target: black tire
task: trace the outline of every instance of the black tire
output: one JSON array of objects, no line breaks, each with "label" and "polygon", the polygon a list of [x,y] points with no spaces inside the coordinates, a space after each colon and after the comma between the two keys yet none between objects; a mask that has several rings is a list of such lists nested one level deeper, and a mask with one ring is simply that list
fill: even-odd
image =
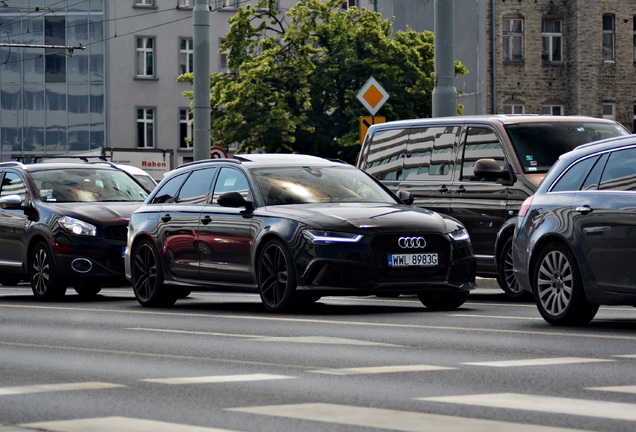
[{"label": "black tire", "polygon": [[418,293],[418,297],[422,304],[429,309],[436,311],[447,311],[456,309],[465,303],[466,299],[468,298],[469,292],[464,292],[434,293]]},{"label": "black tire", "polygon": [[296,290],[297,282],[295,268],[292,261],[291,255],[283,242],[279,240],[270,240],[263,248],[258,258],[257,265],[257,278],[259,291],[262,302],[267,310],[274,312],[281,312],[290,308],[296,301]]},{"label": "black tire", "polygon": [[497,261],[498,263],[498,270],[497,281],[507,297],[513,300],[525,300],[531,298],[531,294],[523,289],[516,280],[513,270],[512,249],[512,237],[509,237],[504,243]]},{"label": "black tire", "polygon": [[131,280],[135,297],[142,306],[149,307],[165,307],[173,305],[177,301],[177,296],[170,293],[164,284],[164,278],[159,253],[153,243],[148,240],[142,240],[134,249],[131,258]]},{"label": "black tire", "polygon": [[14,286],[18,284],[21,280],[17,278],[2,278],[4,279],[0,279],[0,284],[4,286]]},{"label": "black tire", "polygon": [[597,313],[599,306],[588,303],[586,298],[580,273],[574,255],[563,243],[554,242],[541,249],[532,277],[532,286],[536,304],[543,318],[549,323],[555,325],[583,325],[589,323]]},{"label": "black tire", "polygon": [[87,298],[92,298],[96,296],[100,292],[102,287],[98,284],[90,284],[92,285],[84,284],[76,284],[73,288],[80,297]]},{"label": "black tire", "polygon": [[68,285],[62,280],[56,268],[52,253],[47,244],[43,242],[38,242],[32,249],[29,256],[29,273],[30,281],[33,293],[36,298],[42,300],[49,300],[58,299],[64,296]]}]

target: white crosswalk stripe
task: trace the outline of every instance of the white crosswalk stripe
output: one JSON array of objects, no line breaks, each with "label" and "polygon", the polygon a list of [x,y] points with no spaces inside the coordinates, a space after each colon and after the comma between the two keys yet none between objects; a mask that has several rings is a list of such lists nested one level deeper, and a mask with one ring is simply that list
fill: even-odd
[{"label": "white crosswalk stripe", "polygon": [[452,370],[457,368],[428,365],[401,365],[396,366],[365,367],[353,368],[330,369],[314,370],[307,371],[314,373],[334,375],[348,375],[371,374],[396,373],[403,372],[416,372],[429,371]]},{"label": "white crosswalk stripe", "polygon": [[208,376],[191,377],[144,379],[139,381],[174,385],[191,384],[222,383],[235,382],[262,381],[268,380],[291,379],[297,377],[280,375],[264,374],[245,374],[241,375],[230,375]]},{"label": "white crosswalk stripe", "polygon": [[448,403],[487,407],[502,409],[509,409],[591,417],[617,420],[636,421],[636,404],[632,404],[591,400],[510,393],[495,393],[457,396],[431,397],[416,398],[416,400]]},{"label": "white crosswalk stripe", "polygon": [[91,390],[124,387],[123,385],[99,382],[80,382],[76,383],[47,384],[26,386],[6,387],[0,388],[0,396],[7,395],[15,395],[62,391],[85,390]]},{"label": "white crosswalk stripe", "polygon": [[122,417],[104,417],[102,418],[95,418],[29,423],[18,425],[21,427],[57,432],[110,432],[114,431],[121,432],[173,432],[177,431],[182,432],[232,432],[224,429],[211,428],[157,421]]},{"label": "white crosswalk stripe", "polygon": [[610,359],[589,358],[571,357],[564,357],[560,358],[545,358],[529,359],[515,360],[501,361],[479,362],[467,362],[462,364],[467,365],[497,367],[511,367],[534,366],[558,365],[582,363],[603,362],[613,362],[616,360]]},{"label": "white crosswalk stripe", "polygon": [[636,394],[636,385],[629,385],[625,386],[620,386],[598,387],[594,387],[586,388],[586,390],[595,390],[600,391],[615,392],[632,394]]},{"label": "white crosswalk stripe", "polygon": [[557,432],[572,431],[569,429],[555,428],[517,423],[467,418],[394,410],[322,403],[299,404],[264,406],[227,409],[231,411],[287,418],[378,429],[384,429],[403,432],[507,432],[511,431],[520,432]]}]

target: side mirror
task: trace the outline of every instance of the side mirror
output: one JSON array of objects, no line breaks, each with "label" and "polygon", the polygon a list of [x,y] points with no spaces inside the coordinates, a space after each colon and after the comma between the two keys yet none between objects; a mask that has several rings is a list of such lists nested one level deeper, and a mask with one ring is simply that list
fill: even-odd
[{"label": "side mirror", "polygon": [[409,205],[413,204],[414,200],[413,194],[407,191],[399,190],[398,190],[396,194],[396,195],[404,204]]},{"label": "side mirror", "polygon": [[502,169],[494,158],[485,158],[483,159],[479,159],[475,162],[474,173],[477,177],[482,177],[488,180],[497,180],[501,179],[501,183],[504,185],[510,185],[514,184],[514,177],[508,169]]},{"label": "side mirror", "polygon": [[19,195],[8,195],[1,198],[0,199],[0,208],[5,209],[18,209],[22,207],[22,200]]},{"label": "side mirror", "polygon": [[223,193],[217,200],[218,204],[224,207],[238,208],[243,207],[249,211],[253,210],[253,204],[251,201],[247,201],[239,192],[234,191]]}]

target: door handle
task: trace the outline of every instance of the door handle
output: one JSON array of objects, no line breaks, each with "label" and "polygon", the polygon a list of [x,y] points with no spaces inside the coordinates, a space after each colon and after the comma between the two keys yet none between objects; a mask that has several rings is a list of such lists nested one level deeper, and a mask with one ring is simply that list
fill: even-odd
[{"label": "door handle", "polygon": [[585,215],[586,214],[588,214],[593,211],[591,207],[587,205],[582,205],[584,206],[577,206],[575,209],[575,211]]},{"label": "door handle", "polygon": [[439,192],[444,193],[448,192],[448,187],[447,189],[446,185],[442,185],[438,190]]},{"label": "door handle", "polygon": [[457,188],[456,192],[462,194],[463,194],[466,190],[463,185],[461,185]]},{"label": "door handle", "polygon": [[168,222],[173,218],[168,214],[165,215],[161,218],[163,222]]},{"label": "door handle", "polygon": [[212,218],[208,215],[207,215],[201,219],[201,223],[203,223],[205,225],[209,224],[212,220]]}]

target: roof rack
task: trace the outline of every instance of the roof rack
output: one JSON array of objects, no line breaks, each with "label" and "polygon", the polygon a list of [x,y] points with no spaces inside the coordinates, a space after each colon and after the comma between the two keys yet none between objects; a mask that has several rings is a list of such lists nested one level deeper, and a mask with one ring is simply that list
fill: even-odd
[{"label": "roof rack", "polygon": [[207,159],[189,162],[178,166],[176,169],[181,169],[179,168],[187,167],[213,162],[225,162],[236,163],[236,164],[240,163],[240,161],[235,155],[235,159],[226,158],[212,159]]},{"label": "roof rack", "polygon": [[45,159],[76,159],[80,160],[84,162],[89,162],[89,159],[97,159],[100,161],[107,162],[106,156],[97,156],[99,155],[90,156],[64,155],[12,155],[11,158],[18,162],[27,163],[33,163],[33,164],[42,162]]}]

